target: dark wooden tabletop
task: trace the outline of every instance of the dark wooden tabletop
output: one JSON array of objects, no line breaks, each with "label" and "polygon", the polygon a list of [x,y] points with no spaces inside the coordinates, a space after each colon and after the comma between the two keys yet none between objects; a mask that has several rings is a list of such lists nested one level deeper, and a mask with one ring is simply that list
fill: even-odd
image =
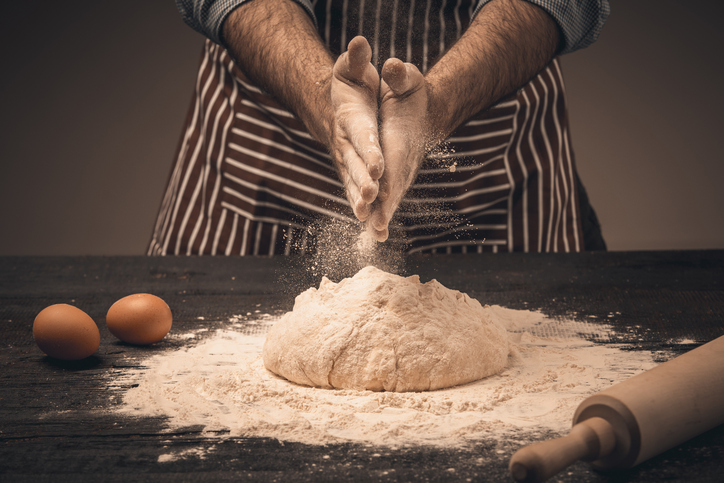
[{"label": "dark wooden tabletop", "polygon": [[[368,480],[381,481],[511,481],[506,470],[509,458],[518,448],[514,441],[484,440],[467,449],[417,447],[394,450],[351,444],[316,446],[259,438],[208,438],[196,427],[168,433],[163,418],[121,418],[117,413],[98,411],[114,404],[113,392],[125,388],[108,386],[108,377],[129,370],[129,360],[141,364],[143,359],[184,344],[180,339],[169,339],[142,349],[107,337],[104,316],[112,302],[130,293],[151,292],[165,299],[174,312],[174,332],[223,327],[232,315],[260,309],[267,313],[290,310],[296,293],[320,282],[304,268],[310,263],[306,258],[116,257],[0,257],[0,481],[222,481],[251,479],[263,481],[310,481]],[[536,309],[552,316],[572,316],[596,323],[599,317],[616,328],[606,343],[628,343],[633,349],[685,351],[724,334],[724,251],[683,251],[679,252],[624,252],[563,254],[432,255],[406,258],[403,272],[419,274],[423,282],[432,278],[485,302],[515,309]],[[599,474],[580,462],[558,476],[555,481],[722,481],[724,473],[724,427],[720,426],[631,470],[612,474]],[[100,350],[93,356],[81,362],[58,362],[44,355],[32,341],[32,322],[39,311],[53,303],[70,303],[82,308],[98,323],[102,336]],[[170,448],[202,451],[214,446],[204,457],[158,461]],[[692,344],[669,345],[671,339],[688,339]]]}]

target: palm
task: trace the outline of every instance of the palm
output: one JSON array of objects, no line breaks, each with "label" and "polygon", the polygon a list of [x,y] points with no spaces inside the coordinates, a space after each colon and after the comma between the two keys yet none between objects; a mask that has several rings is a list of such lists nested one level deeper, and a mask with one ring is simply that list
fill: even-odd
[{"label": "palm", "polygon": [[379,193],[372,207],[372,212],[367,224],[378,241],[385,241],[388,236],[388,225],[403,196],[414,180],[426,150],[426,119],[428,96],[425,81],[419,70],[411,64],[403,64],[399,59],[390,59],[385,63],[382,72],[380,115],[381,123],[380,132],[382,151],[385,162],[384,172],[379,181]]},{"label": "palm", "polygon": [[332,154],[345,187],[348,199],[357,218],[364,222],[370,214],[370,208],[378,193],[378,179],[382,174],[384,167],[379,141],[377,121],[377,103],[379,87],[379,75],[370,62],[371,54],[370,46],[363,37],[356,37],[350,42],[348,51],[340,56],[334,66],[331,87],[331,98],[335,116],[333,128]]}]

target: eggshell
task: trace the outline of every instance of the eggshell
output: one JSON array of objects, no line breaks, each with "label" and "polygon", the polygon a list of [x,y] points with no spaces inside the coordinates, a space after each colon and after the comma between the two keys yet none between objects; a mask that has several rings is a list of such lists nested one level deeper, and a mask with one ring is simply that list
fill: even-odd
[{"label": "eggshell", "polygon": [[64,360],[78,360],[86,358],[98,350],[100,343],[100,334],[97,326],[91,317],[83,311],[73,306],[65,304],[57,304],[44,308],[36,317],[33,324],[33,336],[38,347],[47,355],[54,358]]},{"label": "eggshell", "polygon": [[110,332],[119,339],[132,344],[145,345],[160,341],[169,331],[172,325],[172,313],[165,301],[155,295],[143,293],[126,296],[114,303],[110,308],[106,317],[106,323]]}]

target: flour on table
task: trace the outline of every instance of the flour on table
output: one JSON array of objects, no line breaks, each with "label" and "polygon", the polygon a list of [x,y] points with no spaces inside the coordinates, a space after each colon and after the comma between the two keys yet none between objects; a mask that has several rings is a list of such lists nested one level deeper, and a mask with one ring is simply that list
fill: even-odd
[{"label": "flour on table", "polygon": [[474,382],[445,389],[419,392],[382,392],[348,389],[323,389],[295,384],[273,374],[263,366],[262,348],[269,329],[279,318],[268,314],[250,314],[230,317],[223,330],[200,332],[193,344],[153,356],[143,361],[144,366],[108,381],[114,398],[121,390],[122,402],[114,407],[121,414],[133,417],[162,417],[170,435],[182,428],[194,428],[208,438],[262,437],[318,445],[353,442],[380,447],[419,445],[462,447],[477,441],[507,438],[522,444],[538,439],[541,432],[564,433],[570,429],[573,412],[583,399],[610,386],[656,366],[652,352],[624,350],[629,346],[595,343],[607,339],[612,327],[599,323],[549,318],[539,312],[490,306],[507,331],[509,350],[508,362],[501,372]]},{"label": "flour on table", "polygon": [[324,277],[318,289],[310,288],[297,297],[292,311],[286,314],[269,331],[263,350],[263,360],[267,369],[293,382],[314,387],[398,392],[433,390],[468,383],[500,372],[508,361],[508,337],[505,329],[491,309],[462,293],[445,287],[435,280],[422,284],[418,276],[402,277],[368,266],[354,276],[335,283]]}]

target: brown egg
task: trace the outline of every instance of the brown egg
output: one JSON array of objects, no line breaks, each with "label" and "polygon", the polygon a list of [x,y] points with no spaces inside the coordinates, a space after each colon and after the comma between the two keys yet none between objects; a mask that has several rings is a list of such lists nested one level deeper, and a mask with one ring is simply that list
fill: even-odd
[{"label": "brown egg", "polygon": [[83,311],[73,306],[65,304],[56,304],[45,308],[36,316],[33,326],[33,335],[36,343],[41,350],[50,357],[65,360],[77,360],[86,358],[98,350],[100,342],[100,334],[97,326],[91,317]]},{"label": "brown egg", "polygon": [[172,313],[167,304],[160,298],[151,294],[141,293],[127,296],[114,303],[109,310],[106,317],[106,323],[110,332],[119,339],[129,343],[141,345],[149,344],[162,340],[169,331],[172,325]]}]

